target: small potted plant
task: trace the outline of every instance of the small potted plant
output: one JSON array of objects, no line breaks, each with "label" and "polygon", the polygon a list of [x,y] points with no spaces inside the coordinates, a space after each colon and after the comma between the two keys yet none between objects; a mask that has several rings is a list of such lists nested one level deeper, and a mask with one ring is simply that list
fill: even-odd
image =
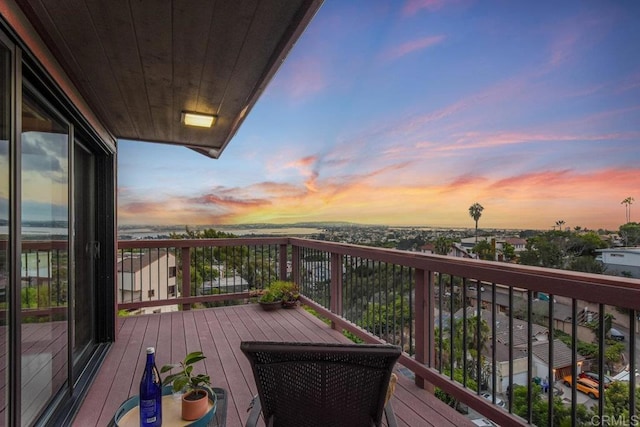
[{"label": "small potted plant", "polygon": [[296,306],[300,296],[298,287],[295,283],[291,282],[284,281],[280,281],[275,283],[278,288],[279,288],[282,295],[282,306],[285,308],[292,308]]},{"label": "small potted plant", "polygon": [[179,367],[180,371],[166,376],[162,383],[166,385],[172,384],[173,393],[184,392],[182,399],[182,419],[190,421],[198,419],[205,415],[208,409],[209,395],[214,395],[211,385],[210,376],[203,374],[193,374],[193,364],[206,358],[201,351],[189,353],[185,356],[184,360],[176,364],[168,364],[163,366],[160,372],[165,373]]},{"label": "small potted plant", "polygon": [[259,304],[265,311],[269,311],[274,310],[280,307],[282,303],[282,294],[278,290],[267,288],[261,294],[258,300]]}]

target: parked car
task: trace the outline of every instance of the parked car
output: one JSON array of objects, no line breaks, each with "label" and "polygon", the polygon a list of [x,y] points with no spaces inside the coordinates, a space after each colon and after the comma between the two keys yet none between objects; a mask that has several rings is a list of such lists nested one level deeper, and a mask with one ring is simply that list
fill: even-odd
[{"label": "parked car", "polygon": [[[593,381],[597,384],[599,384],[600,380],[599,376],[597,373],[591,372],[581,372],[579,375],[580,378],[587,378]],[[604,375],[604,387],[607,389],[613,380],[612,378],[606,375]]]},{"label": "parked car", "polygon": [[[576,390],[580,391],[588,395],[590,398],[595,399],[599,398],[599,388],[598,384],[591,380],[587,378],[578,378],[575,383]],[[571,388],[573,383],[572,376],[568,375],[563,378],[564,385]]]},{"label": "parked car", "polygon": [[477,418],[479,419],[475,419],[471,420],[474,425],[481,427],[496,427],[496,424],[492,422],[492,421],[485,418]]},{"label": "parked car", "polygon": [[614,328],[612,328],[607,332],[607,337],[613,340],[619,341],[623,341],[625,337],[623,333],[618,330]]},{"label": "parked car", "polygon": [[[496,396],[495,400],[495,404],[500,407],[504,408],[506,407],[506,403],[500,398]],[[492,394],[488,392],[485,392],[481,394],[482,397],[490,401],[494,400],[493,399],[493,395]]]}]

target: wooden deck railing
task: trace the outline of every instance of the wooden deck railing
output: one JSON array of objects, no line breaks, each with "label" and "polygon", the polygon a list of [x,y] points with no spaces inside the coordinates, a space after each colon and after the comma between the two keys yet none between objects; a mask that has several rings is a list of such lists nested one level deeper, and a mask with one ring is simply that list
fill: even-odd
[{"label": "wooden deck railing", "polygon": [[[640,280],[424,254],[294,238],[240,238],[236,239],[119,241],[118,274],[119,310],[127,310],[172,305],[188,310],[195,304],[247,300],[250,288],[263,288],[276,279],[291,279],[301,287],[303,302],[340,329],[366,342],[389,342],[403,346],[404,353],[400,363],[412,371],[419,386],[448,395],[448,399],[468,406],[501,425],[528,424],[556,424],[568,416],[576,423],[586,397],[567,388],[560,404],[549,398],[542,414],[532,403],[537,392],[536,382],[547,380],[561,390],[562,376],[576,375],[589,367],[602,377],[611,367],[617,367],[607,354],[607,349],[616,345],[605,337],[611,323],[629,332],[622,358],[632,373],[636,368],[636,310],[640,309]],[[601,384],[598,398],[585,402],[601,420],[605,413],[604,388]],[[630,374],[628,417],[636,417],[636,377]],[[526,390],[526,410],[514,407],[516,387]],[[596,352],[585,357],[577,351],[582,341],[594,341]],[[139,275],[146,268],[151,271]]]}]

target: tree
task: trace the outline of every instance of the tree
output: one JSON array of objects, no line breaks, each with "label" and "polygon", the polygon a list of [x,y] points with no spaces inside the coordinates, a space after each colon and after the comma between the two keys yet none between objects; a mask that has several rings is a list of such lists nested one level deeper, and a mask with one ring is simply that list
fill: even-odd
[{"label": "tree", "polygon": [[609,369],[613,370],[615,365],[616,364],[621,362],[625,348],[624,344],[619,342],[614,342],[616,343],[610,345],[606,347],[604,357],[605,355],[605,363],[608,365]]},{"label": "tree", "polygon": [[[620,381],[614,381],[609,386],[604,396],[604,414],[615,417],[621,417],[624,419],[629,420],[629,402],[630,396],[629,383]],[[636,399],[635,407],[636,415],[640,410],[640,400]],[[640,391],[640,389],[636,388],[636,396]]]},{"label": "tree", "polygon": [[477,245],[478,239],[478,222],[482,214],[484,207],[477,202],[475,203],[469,207],[469,215],[474,219],[475,223],[475,242]]},{"label": "tree", "polygon": [[[595,273],[602,273],[602,265],[596,261],[597,251],[609,246],[596,232],[586,232],[578,233],[567,230],[565,231],[548,231],[527,239],[526,250],[519,254],[519,260],[521,264],[539,266],[550,268],[567,268],[571,270]],[[640,238],[640,225],[638,234]]]},{"label": "tree", "polygon": [[580,256],[572,260],[569,265],[569,270],[597,274],[602,274],[604,271],[604,267],[602,263],[598,261],[593,257],[588,255],[586,256]]},{"label": "tree", "polygon": [[488,241],[484,240],[475,244],[472,251],[476,254],[479,259],[492,261],[495,260],[495,250],[493,246]]},{"label": "tree", "polygon": [[526,250],[520,254],[520,263],[526,265],[541,266],[551,268],[564,268],[564,248],[565,244],[564,239],[558,232],[547,232],[535,237],[527,239]]},{"label": "tree", "polygon": [[625,211],[626,223],[627,223],[631,222],[630,215],[630,209],[631,205],[634,201],[634,197],[627,197],[620,203],[625,205]]},{"label": "tree", "polygon": [[629,222],[619,227],[619,234],[623,239],[626,246],[633,246],[640,245],[640,223],[634,222]]},{"label": "tree", "polygon": [[502,250],[503,260],[506,262],[513,260],[516,258],[515,247],[508,243],[506,241],[503,245]]},{"label": "tree", "polygon": [[402,341],[403,334],[410,326],[412,320],[408,300],[398,295],[393,303],[385,304],[375,302],[367,305],[366,311],[363,313],[362,318],[357,324],[375,335],[379,336],[388,342],[400,345]]},{"label": "tree", "polygon": [[563,220],[560,220],[556,221],[556,226],[557,226],[559,231],[562,231],[562,228],[565,223],[565,221]]},{"label": "tree", "polygon": [[588,256],[595,258],[597,249],[603,249],[608,247],[608,245],[596,232],[587,232],[582,234],[574,233],[569,236],[567,248],[567,252],[572,255],[577,257]]},{"label": "tree", "polygon": [[[563,421],[570,420],[570,408],[564,405],[561,398],[557,396],[553,396],[553,388],[550,389],[549,395],[553,397],[554,416],[552,424],[548,420],[548,399],[542,399],[542,390],[540,385],[534,383],[532,386],[532,393],[530,401],[532,408],[532,424],[540,426],[552,425],[556,426],[563,425]],[[529,403],[527,387],[515,384],[513,392],[513,413],[526,419],[528,415],[528,403]],[[578,404],[576,409],[583,413],[585,408],[583,404]],[[580,410],[581,405],[584,409]],[[584,417],[586,420],[590,417]]]},{"label": "tree", "polygon": [[491,332],[490,328],[486,320],[482,319],[478,322],[478,316],[467,317],[465,325],[464,318],[457,319],[454,324],[453,345],[455,368],[460,368],[464,367],[466,362],[466,375],[470,378],[475,378],[482,377],[482,372],[478,372],[478,364],[481,370],[485,365],[483,351],[487,351],[487,344],[489,340]]},{"label": "tree", "polygon": [[434,244],[435,253],[439,255],[446,255],[449,253],[452,243],[451,239],[442,236],[437,238]]}]

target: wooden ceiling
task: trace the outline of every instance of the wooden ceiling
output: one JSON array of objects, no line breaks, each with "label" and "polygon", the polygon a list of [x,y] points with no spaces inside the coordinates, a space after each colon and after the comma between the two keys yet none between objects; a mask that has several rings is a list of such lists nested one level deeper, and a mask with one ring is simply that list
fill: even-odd
[{"label": "wooden ceiling", "polygon": [[[183,145],[215,158],[222,152],[286,56],[321,4],[320,0],[60,0],[17,0],[18,4],[96,115],[116,138]],[[186,127],[180,123],[181,111],[193,111],[218,115],[217,123],[210,129]]]}]

